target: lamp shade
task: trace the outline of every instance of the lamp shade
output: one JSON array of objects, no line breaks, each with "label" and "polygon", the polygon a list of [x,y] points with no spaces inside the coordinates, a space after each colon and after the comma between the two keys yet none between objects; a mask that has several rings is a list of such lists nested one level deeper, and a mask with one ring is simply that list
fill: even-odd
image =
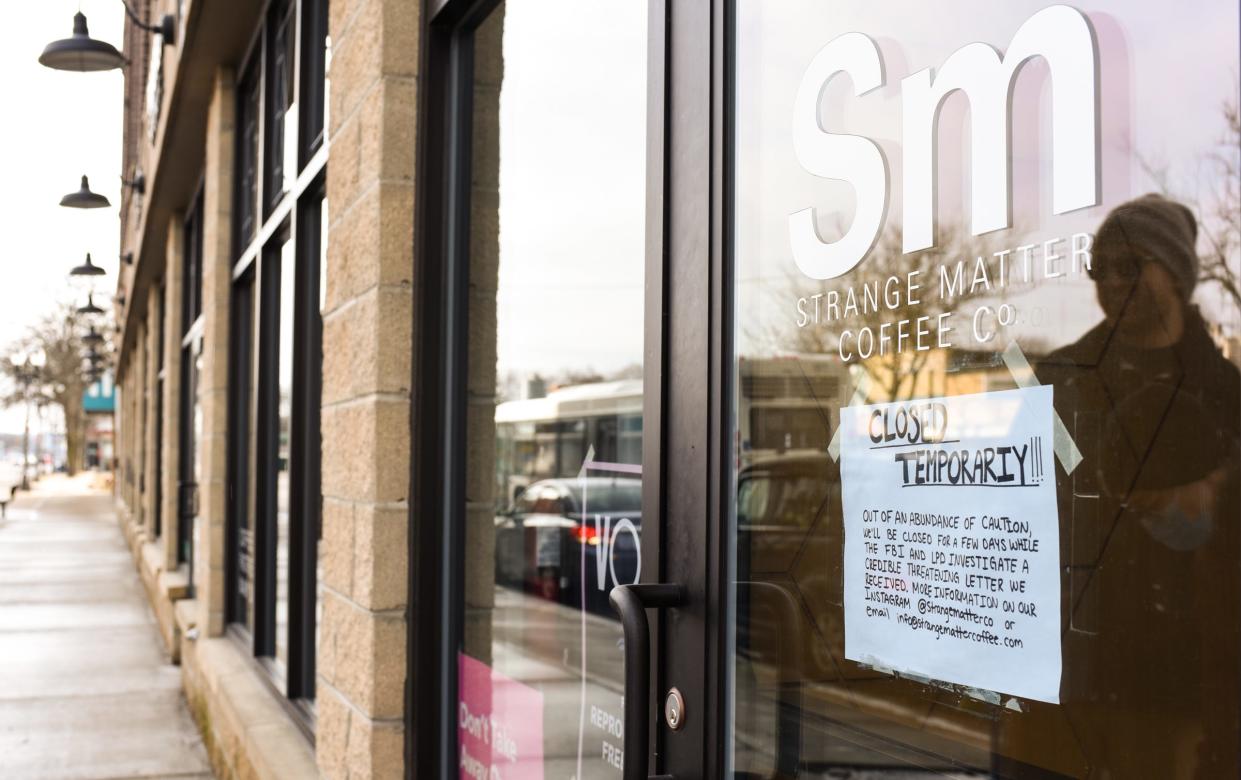
[{"label": "lamp shade", "polygon": [[71,37],[54,41],[46,46],[39,58],[39,62],[47,67],[59,70],[82,72],[90,72],[110,70],[121,67],[126,60],[111,44],[91,38],[88,31],[86,17],[80,11],[74,15],[73,33]]},{"label": "lamp shade", "polygon": [[91,191],[89,185],[87,176],[83,175],[81,179],[80,190],[66,195],[60,201],[60,206],[75,208],[103,208],[111,206],[109,200],[104,196]]},{"label": "lamp shade", "polygon": [[106,271],[100,267],[93,264],[90,253],[87,253],[85,262],[82,264],[71,269],[70,276],[101,276],[106,274]]},{"label": "lamp shade", "polygon": [[104,314],[104,310],[93,304],[93,296],[88,295],[88,303],[77,309],[77,314],[90,315]]},{"label": "lamp shade", "polygon": [[87,333],[82,337],[82,341],[93,349],[104,340],[102,335],[92,325]]}]

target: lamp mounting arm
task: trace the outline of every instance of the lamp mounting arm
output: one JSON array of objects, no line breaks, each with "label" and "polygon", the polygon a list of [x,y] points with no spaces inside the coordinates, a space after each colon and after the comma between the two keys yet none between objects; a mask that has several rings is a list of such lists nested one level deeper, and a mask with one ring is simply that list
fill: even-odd
[{"label": "lamp mounting arm", "polygon": [[175,20],[171,15],[165,14],[158,25],[150,25],[140,19],[131,7],[127,0],[121,0],[127,15],[134,25],[142,29],[160,35],[165,45],[169,45],[175,43]]}]

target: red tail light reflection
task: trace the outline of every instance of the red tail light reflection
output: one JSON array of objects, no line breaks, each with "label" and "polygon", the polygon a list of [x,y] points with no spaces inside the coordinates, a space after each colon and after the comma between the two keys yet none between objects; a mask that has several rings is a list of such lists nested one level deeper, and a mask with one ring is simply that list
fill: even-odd
[{"label": "red tail light reflection", "polygon": [[579,542],[593,546],[599,545],[599,534],[595,527],[584,525],[577,525],[572,529],[572,534]]}]

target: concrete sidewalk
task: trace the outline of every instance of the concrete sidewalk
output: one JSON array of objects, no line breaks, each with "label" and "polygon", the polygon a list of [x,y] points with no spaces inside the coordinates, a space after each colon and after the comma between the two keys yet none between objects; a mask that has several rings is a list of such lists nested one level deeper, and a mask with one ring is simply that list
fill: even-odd
[{"label": "concrete sidewalk", "polygon": [[210,778],[211,772],[205,751],[181,692],[179,669],[169,663],[131,558],[114,515],[110,496],[93,488],[90,474],[70,479],[59,475],[44,478],[32,493],[22,493],[0,521],[0,778]]}]

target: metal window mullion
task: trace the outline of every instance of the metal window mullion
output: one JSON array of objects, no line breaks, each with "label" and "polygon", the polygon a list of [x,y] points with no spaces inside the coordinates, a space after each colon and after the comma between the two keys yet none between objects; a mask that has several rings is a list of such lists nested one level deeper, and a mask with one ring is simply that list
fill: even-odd
[{"label": "metal window mullion", "polygon": [[237,280],[254,262],[263,249],[279,231],[291,213],[296,202],[311,186],[326,166],[328,157],[329,145],[324,144],[316,153],[299,174],[291,190],[273,210],[254,237],[242,252],[234,264],[232,272],[233,281]]}]

